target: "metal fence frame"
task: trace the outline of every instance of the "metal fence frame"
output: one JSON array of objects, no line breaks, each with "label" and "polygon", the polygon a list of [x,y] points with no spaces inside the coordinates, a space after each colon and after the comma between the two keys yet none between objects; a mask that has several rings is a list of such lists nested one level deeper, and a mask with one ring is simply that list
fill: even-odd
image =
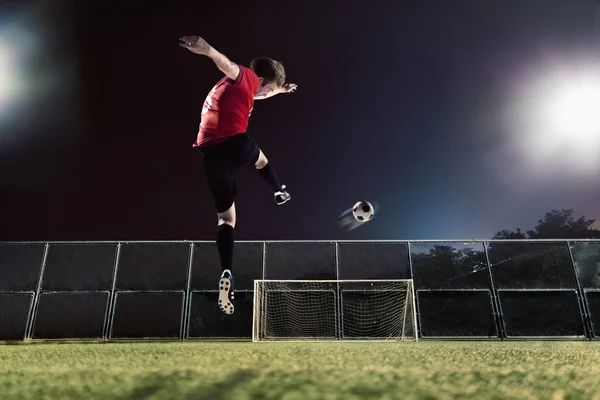
[{"label": "metal fence frame", "polygon": [[[581,285],[572,250],[572,244],[581,242],[600,243],[600,239],[450,239],[444,240],[287,240],[237,241],[237,243],[262,243],[262,280],[266,279],[267,251],[267,244],[288,243],[329,243],[335,245],[335,266],[336,278],[339,278],[339,260],[338,247],[339,243],[390,243],[407,245],[409,278],[413,279],[413,265],[411,244],[418,243],[482,243],[486,259],[493,311],[498,333],[498,339],[505,340],[507,336],[504,327],[503,315],[498,296],[498,290],[494,282],[489,256],[488,243],[566,243],[569,252],[571,268],[576,279],[576,291],[584,329],[584,337],[591,340],[595,337],[589,308],[586,299],[584,289]],[[148,244],[189,243],[189,254],[186,284],[184,295],[179,340],[195,340],[203,338],[189,338],[191,299],[191,295],[193,291],[190,287],[195,244],[215,243],[214,241],[198,240],[145,240],[127,241],[111,240],[109,241],[56,241],[0,242],[0,245],[8,244],[12,245],[41,244],[45,245],[43,257],[39,270],[36,290],[32,292],[28,291],[0,291],[2,294],[34,293],[30,308],[25,331],[25,340],[46,340],[32,338],[49,247],[52,244],[113,244],[117,246],[112,282],[103,328],[102,340],[121,340],[111,338],[115,310],[117,277],[119,265],[121,248],[122,244]],[[421,336],[418,298],[415,298],[416,316],[416,322],[419,338]],[[161,290],[161,292],[181,292],[181,290]],[[420,287],[415,283],[414,290],[416,294]],[[597,291],[586,287],[586,291]],[[545,289],[561,291],[563,289]],[[233,337],[227,339],[242,339]],[[211,290],[202,290],[207,293]]]}]

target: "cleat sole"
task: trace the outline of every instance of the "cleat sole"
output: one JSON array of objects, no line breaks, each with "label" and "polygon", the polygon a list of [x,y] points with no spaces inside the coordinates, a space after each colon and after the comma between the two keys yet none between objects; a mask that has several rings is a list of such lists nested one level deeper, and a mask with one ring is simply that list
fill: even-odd
[{"label": "cleat sole", "polygon": [[230,300],[230,280],[227,278],[221,278],[220,283],[219,300],[218,298],[219,307],[223,313],[230,315],[234,313],[234,307]]}]

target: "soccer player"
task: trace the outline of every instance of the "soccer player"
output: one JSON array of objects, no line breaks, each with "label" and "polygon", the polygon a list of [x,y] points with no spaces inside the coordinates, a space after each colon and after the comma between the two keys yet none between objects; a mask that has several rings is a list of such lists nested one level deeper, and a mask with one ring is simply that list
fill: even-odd
[{"label": "soccer player", "polygon": [[217,212],[218,222],[216,242],[221,264],[222,274],[219,283],[219,307],[225,314],[232,314],[234,310],[233,301],[234,297],[232,264],[236,218],[235,201],[237,192],[234,171],[254,165],[261,177],[265,179],[273,191],[276,204],[281,205],[292,199],[286,188],[280,183],[276,172],[247,129],[250,115],[253,109],[254,100],[265,99],[281,93],[289,93],[294,91],[298,85],[285,82],[286,74],[282,63],[266,57],[254,58],[248,68],[233,62],[198,36],[183,36],[180,45],[194,53],[209,57],[225,75],[212,89],[206,98],[202,109],[200,126],[196,141],[193,146],[198,148],[202,156],[206,178]]}]

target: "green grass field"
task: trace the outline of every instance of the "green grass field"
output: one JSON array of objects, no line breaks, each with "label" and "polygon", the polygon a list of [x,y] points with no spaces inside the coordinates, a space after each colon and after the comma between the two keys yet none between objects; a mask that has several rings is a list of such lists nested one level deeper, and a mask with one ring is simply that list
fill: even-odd
[{"label": "green grass field", "polygon": [[550,399],[600,399],[600,342],[422,342],[414,343],[231,343],[224,342],[63,344],[0,345],[0,399],[211,399],[283,399],[287,400],[326,399]]}]

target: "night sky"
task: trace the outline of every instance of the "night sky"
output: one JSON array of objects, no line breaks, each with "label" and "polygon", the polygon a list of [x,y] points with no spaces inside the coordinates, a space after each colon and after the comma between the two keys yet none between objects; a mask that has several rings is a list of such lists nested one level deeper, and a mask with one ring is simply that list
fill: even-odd
[{"label": "night sky", "polygon": [[[254,56],[268,56],[284,62],[289,81],[298,85],[297,92],[255,102],[249,128],[292,195],[292,201],[278,208],[267,185],[252,168],[238,175],[236,240],[354,239],[446,239],[489,238],[500,229],[531,228],[550,209],[574,208],[577,215],[600,219],[600,161],[578,170],[558,155],[533,169],[528,163],[532,152],[510,150],[517,132],[509,132],[505,120],[523,101],[521,87],[552,64],[579,65],[598,62],[598,39],[592,35],[596,0],[343,1],[275,2],[225,1],[124,5],[85,5],[81,2],[3,2],[0,37],[23,53],[18,75],[28,84],[21,97],[0,105],[0,240],[215,240],[216,213],[205,182],[199,153],[193,148],[205,96],[222,75],[210,59],[193,54],[177,45],[182,35],[199,35],[234,61],[248,66]],[[348,233],[337,227],[337,216],[362,198],[377,203],[380,210],[375,220]]]}]

